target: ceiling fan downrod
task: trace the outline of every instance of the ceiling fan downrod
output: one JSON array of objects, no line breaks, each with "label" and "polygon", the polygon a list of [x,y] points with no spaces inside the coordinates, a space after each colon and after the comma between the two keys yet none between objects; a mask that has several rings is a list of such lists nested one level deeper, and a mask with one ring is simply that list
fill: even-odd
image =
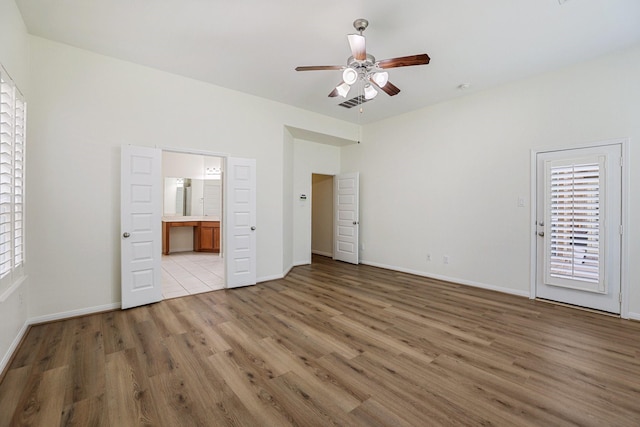
[{"label": "ceiling fan downrod", "polygon": [[361,19],[356,19],[353,23],[354,28],[362,35],[363,31],[367,28],[369,24],[368,20],[367,20],[363,18],[359,18]]}]

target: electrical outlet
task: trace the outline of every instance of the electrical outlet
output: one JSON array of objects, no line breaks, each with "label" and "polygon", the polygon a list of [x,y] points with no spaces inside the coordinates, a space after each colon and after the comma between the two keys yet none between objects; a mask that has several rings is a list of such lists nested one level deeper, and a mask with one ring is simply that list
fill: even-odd
[{"label": "electrical outlet", "polygon": [[431,260],[431,255],[430,253],[426,255],[426,261],[430,262]]},{"label": "electrical outlet", "polygon": [[360,251],[364,251],[365,250],[365,246],[364,243],[360,243],[359,246]]},{"label": "electrical outlet", "polygon": [[443,263],[445,264],[449,264],[450,259],[448,255],[444,255],[443,258]]}]

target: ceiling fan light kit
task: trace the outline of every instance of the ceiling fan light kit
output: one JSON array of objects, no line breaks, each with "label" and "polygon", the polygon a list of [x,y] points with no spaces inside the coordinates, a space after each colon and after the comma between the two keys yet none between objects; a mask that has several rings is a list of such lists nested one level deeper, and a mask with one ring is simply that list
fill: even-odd
[{"label": "ceiling fan light kit", "polygon": [[354,69],[349,67],[344,69],[343,74],[343,82],[347,84],[347,85],[351,85],[355,83],[357,81],[358,77],[358,72]]},{"label": "ceiling fan light kit", "polygon": [[369,24],[367,20],[361,18],[354,21],[353,26],[360,33],[347,35],[352,55],[347,60],[347,66],[304,66],[296,67],[296,71],[335,70],[342,70],[342,82],[332,90],[328,97],[342,96],[346,99],[352,85],[359,83],[361,91],[360,95],[367,100],[373,99],[378,93],[375,86],[391,96],[397,95],[401,90],[388,81],[389,75],[384,69],[418,65],[427,65],[430,61],[428,54],[421,54],[376,61],[375,57],[366,51],[366,40],[362,34]]},{"label": "ceiling fan light kit", "polygon": [[365,99],[373,99],[378,93],[376,89],[370,84],[366,84],[364,87],[364,93]]},{"label": "ceiling fan light kit", "polygon": [[337,95],[339,95],[343,97],[345,99],[350,89],[350,86],[345,82],[343,82],[334,89],[337,91]]},{"label": "ceiling fan light kit", "polygon": [[388,80],[388,72],[382,71],[381,72],[377,72],[372,75],[372,78],[375,83],[381,88],[382,88],[387,84]]}]

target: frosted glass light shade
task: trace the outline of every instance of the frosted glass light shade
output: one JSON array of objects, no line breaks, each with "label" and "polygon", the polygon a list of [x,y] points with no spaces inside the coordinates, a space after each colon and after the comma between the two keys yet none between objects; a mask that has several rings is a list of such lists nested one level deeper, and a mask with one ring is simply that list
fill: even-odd
[{"label": "frosted glass light shade", "polygon": [[371,84],[367,84],[364,88],[364,95],[367,100],[375,98],[377,96],[378,92]]},{"label": "frosted glass light shade", "polygon": [[374,73],[372,77],[375,83],[381,88],[385,86],[388,81],[388,72],[378,72]]},{"label": "frosted glass light shade", "polygon": [[338,95],[342,96],[342,97],[346,98],[348,93],[350,89],[350,87],[346,82],[345,84],[344,82],[339,85],[336,88]]},{"label": "frosted glass light shade", "polygon": [[358,75],[357,71],[352,68],[346,68],[343,72],[343,80],[347,85],[351,85],[357,81]]}]

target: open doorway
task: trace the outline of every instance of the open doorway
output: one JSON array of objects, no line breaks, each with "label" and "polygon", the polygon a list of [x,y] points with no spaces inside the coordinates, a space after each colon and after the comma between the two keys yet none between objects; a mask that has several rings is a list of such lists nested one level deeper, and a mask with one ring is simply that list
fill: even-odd
[{"label": "open doorway", "polygon": [[187,153],[162,151],[163,201],[162,231],[163,253],[161,262],[162,278],[162,294],[164,299],[178,297],[221,289],[225,288],[225,270],[222,249],[223,159],[220,157]]},{"label": "open doorway", "polygon": [[333,221],[334,211],[334,175],[312,174],[312,199],[311,220],[312,224],[311,237],[311,252],[314,254],[329,257],[333,257],[334,252],[334,225]]}]

